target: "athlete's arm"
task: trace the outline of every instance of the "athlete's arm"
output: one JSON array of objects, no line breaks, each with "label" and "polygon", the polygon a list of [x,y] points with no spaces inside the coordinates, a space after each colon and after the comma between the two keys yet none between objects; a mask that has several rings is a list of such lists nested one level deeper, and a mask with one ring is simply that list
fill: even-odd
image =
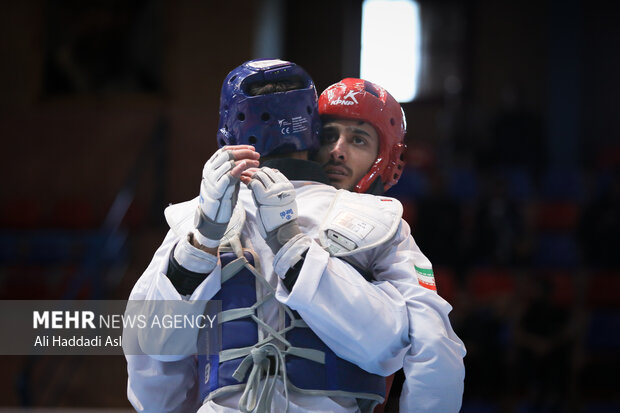
[{"label": "athlete's arm", "polygon": [[[162,361],[160,357],[147,355],[141,350],[140,339],[141,333],[148,333],[150,329],[125,329],[123,336],[123,346],[127,363],[128,378],[127,391],[128,399],[136,410],[140,412],[157,412],[172,413],[194,411],[198,410],[197,384],[195,358],[191,356],[179,356],[174,360]],[[170,230],[162,244],[155,253],[151,262],[134,287],[130,295],[130,300],[181,300],[182,298],[165,275],[171,251],[179,238]],[[155,348],[151,350],[159,354]]]},{"label": "athlete's arm", "polygon": [[379,279],[384,280],[396,287],[406,300],[409,322],[409,338],[412,345],[405,358],[403,366],[406,378],[400,398],[400,411],[420,413],[425,412],[458,412],[461,406],[464,384],[464,366],[463,359],[466,351],[463,343],[453,330],[448,316],[453,307],[434,291],[419,285],[414,267],[428,262],[411,236],[409,226],[403,221],[395,243],[389,248],[385,248],[374,260],[373,273]]},{"label": "athlete's arm", "polygon": [[289,293],[283,284],[279,285],[276,294],[277,299],[297,311],[317,335],[339,356],[372,373],[387,376],[401,368],[404,356],[409,347],[407,306],[404,299],[397,289],[387,282],[369,282],[352,266],[340,258],[331,257],[318,243],[306,237],[309,246],[297,279]]}]

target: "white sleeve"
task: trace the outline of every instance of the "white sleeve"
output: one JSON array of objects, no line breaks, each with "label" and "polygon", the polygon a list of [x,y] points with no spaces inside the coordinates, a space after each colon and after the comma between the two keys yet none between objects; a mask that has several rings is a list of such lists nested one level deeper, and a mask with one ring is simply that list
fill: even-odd
[{"label": "white sleeve", "polygon": [[170,279],[166,276],[170,255],[173,248],[180,240],[171,229],[166,236],[162,244],[155,253],[149,265],[135,285],[130,295],[129,300],[208,300],[214,296],[220,288],[221,284],[221,271],[220,262],[214,269],[190,296],[182,296],[174,287]]},{"label": "white sleeve", "polygon": [[181,360],[168,362],[161,361],[147,355],[126,355],[128,374],[127,392],[128,398],[133,407],[139,412],[166,413],[174,413],[193,412],[197,411],[200,405],[198,394],[197,363],[195,357],[188,357]]},{"label": "white sleeve", "polygon": [[409,347],[407,312],[404,299],[395,287],[386,282],[369,283],[351,266],[340,259],[331,257],[316,242],[312,241],[295,285],[289,294],[280,281],[276,293],[276,299],[298,312],[313,331],[339,356],[372,373],[387,376],[401,368],[404,356]]},{"label": "white sleeve", "polygon": [[414,413],[427,412],[458,412],[461,406],[464,386],[464,364],[465,348],[463,343],[453,331],[448,315],[453,307],[435,292],[419,285],[414,269],[415,263],[426,259],[411,236],[408,225],[403,221],[398,234],[390,248],[383,249],[375,258],[373,272],[378,279],[389,281],[406,298],[409,321],[409,338],[412,345],[405,358],[403,367],[406,378],[400,398],[400,410]]},{"label": "white sleeve", "polygon": [[[140,354],[126,354],[128,377],[127,393],[129,401],[138,412],[161,412],[165,413],[197,411],[200,405],[198,399],[196,356],[179,356],[175,357]],[[176,290],[166,275],[170,254],[179,239],[173,232],[169,231],[161,246],[157,250],[150,264],[135,285],[130,295],[130,300],[208,300],[219,290],[220,278],[220,264],[198,287],[190,297],[183,297]],[[123,336],[123,348],[144,349],[146,343],[167,342],[159,337],[148,337],[152,329],[128,329]],[[150,345],[149,351],[158,353],[157,349]],[[166,329],[167,333],[177,329]]]}]

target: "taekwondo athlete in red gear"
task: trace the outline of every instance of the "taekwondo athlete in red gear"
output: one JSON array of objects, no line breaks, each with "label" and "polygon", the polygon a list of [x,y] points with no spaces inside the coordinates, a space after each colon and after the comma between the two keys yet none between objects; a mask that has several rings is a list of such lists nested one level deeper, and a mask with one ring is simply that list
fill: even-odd
[{"label": "taekwondo athlete in red gear", "polygon": [[[314,158],[320,163],[335,187],[362,193],[381,194],[395,184],[400,177],[404,164],[403,155],[406,126],[404,114],[398,102],[383,88],[371,82],[360,79],[346,78],[326,89],[319,97],[319,110],[323,123],[321,147]],[[384,280],[393,284],[406,298],[409,314],[409,333],[412,345],[408,352],[403,366],[406,378],[399,402],[400,412],[458,412],[461,406],[463,391],[465,346],[451,328],[447,315],[452,307],[438,296],[429,301],[434,311],[421,313],[419,304],[420,290],[412,287],[407,275],[384,270],[372,262],[362,262],[354,254],[349,257],[361,271],[370,271],[376,280]],[[399,260],[411,262],[420,285],[436,292],[431,263],[422,253],[411,236],[409,226],[402,220],[399,231],[399,247],[389,251],[395,258],[403,254],[409,258]],[[442,326],[441,333],[421,334],[424,330],[433,331],[432,325]],[[398,265],[398,257],[393,264]]]},{"label": "taekwondo athlete in red gear", "polygon": [[[337,195],[338,202],[330,203],[328,216],[319,226],[319,241],[333,254],[345,259],[363,274],[371,274],[374,279],[389,281],[407,297],[410,322],[409,331],[412,346],[403,365],[407,378],[400,402],[401,411],[424,412],[437,411],[456,412],[460,409],[463,391],[465,347],[452,329],[447,315],[452,307],[438,296],[411,286],[415,284],[436,291],[431,263],[422,253],[411,236],[407,223],[401,220],[400,203],[395,199],[352,194],[342,190]],[[401,107],[390,94],[378,85],[359,79],[345,79],[326,90],[319,99],[319,111],[323,119],[322,145],[315,157],[322,165],[332,185],[338,188],[380,194],[398,181],[404,164],[402,154],[404,148],[405,120]],[[370,237],[361,228],[373,225],[377,228],[384,224],[381,240],[375,240],[373,250],[392,249],[394,256],[376,259],[363,255],[362,240],[356,237],[361,231],[367,243]],[[303,194],[297,194],[300,204],[305,205]],[[251,167],[241,175],[253,176]],[[427,305],[434,311],[419,311]]]},{"label": "taekwondo athlete in red gear", "polygon": [[[389,283],[370,283],[345,261],[332,256],[317,242],[320,222],[336,194],[317,164],[287,157],[266,162],[279,171],[265,169],[264,179],[251,190],[239,185],[238,176],[245,169],[255,164],[256,157],[247,153],[249,147],[236,145],[250,143],[263,155],[298,153],[318,147],[318,117],[314,84],[299,66],[278,59],[246,62],[228,75],[222,89],[218,144],[234,146],[220,149],[205,165],[198,199],[169,207],[165,213],[171,229],[145,272],[135,285],[130,300],[200,300],[217,299],[236,306],[238,297],[228,284],[238,276],[227,271],[226,263],[233,254],[250,262],[259,256],[260,269],[250,263],[241,269],[243,280],[255,277],[253,293],[240,297],[254,302],[247,317],[254,323],[253,329],[240,333],[245,348],[236,348],[223,337],[223,350],[214,358],[158,356],[157,346],[162,340],[148,331],[132,339],[147,351],[142,355],[128,355],[128,397],[137,411],[178,412],[264,411],[281,412],[323,411],[342,412],[370,411],[382,398],[385,382],[375,380],[396,371],[402,364],[404,355],[409,347],[407,309],[401,294]],[[263,95],[251,95],[249,86],[291,79],[301,80],[302,88]],[[297,311],[304,321],[293,323],[289,308]],[[240,246],[252,248],[248,258]],[[235,362],[237,367],[233,373],[230,368]]]}]

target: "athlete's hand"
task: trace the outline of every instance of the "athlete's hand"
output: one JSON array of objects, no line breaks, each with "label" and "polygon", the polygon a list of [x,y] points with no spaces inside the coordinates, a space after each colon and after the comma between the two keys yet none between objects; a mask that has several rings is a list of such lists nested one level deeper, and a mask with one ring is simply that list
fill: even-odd
[{"label": "athlete's hand", "polygon": [[219,245],[219,241],[223,235],[236,203],[240,176],[247,168],[258,167],[260,155],[255,150],[253,146],[247,145],[237,145],[224,147],[215,152],[213,156],[205,163],[202,174],[202,180],[200,188],[199,206],[196,211],[194,236],[200,244],[207,247],[215,247]]},{"label": "athlete's hand", "polygon": [[259,169],[251,168],[242,173],[241,180],[248,185],[252,192],[254,201],[257,207],[259,221],[261,225],[261,234],[275,253],[290,239],[301,232],[297,224],[298,211],[295,199],[295,190],[292,184],[283,174],[276,170],[266,167]]}]

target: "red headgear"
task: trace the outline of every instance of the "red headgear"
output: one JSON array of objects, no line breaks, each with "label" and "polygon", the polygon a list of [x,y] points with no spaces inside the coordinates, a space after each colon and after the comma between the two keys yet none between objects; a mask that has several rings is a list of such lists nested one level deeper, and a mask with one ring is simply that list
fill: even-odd
[{"label": "red headgear", "polygon": [[357,192],[366,192],[374,181],[380,176],[384,191],[396,184],[401,175],[404,162],[402,154],[405,148],[404,139],[406,124],[404,113],[398,102],[383,88],[371,82],[354,78],[347,78],[327,88],[320,96],[318,104],[320,115],[346,119],[353,119],[367,122],[373,126],[379,135],[379,152],[377,158],[367,174],[357,183],[354,189]]}]

